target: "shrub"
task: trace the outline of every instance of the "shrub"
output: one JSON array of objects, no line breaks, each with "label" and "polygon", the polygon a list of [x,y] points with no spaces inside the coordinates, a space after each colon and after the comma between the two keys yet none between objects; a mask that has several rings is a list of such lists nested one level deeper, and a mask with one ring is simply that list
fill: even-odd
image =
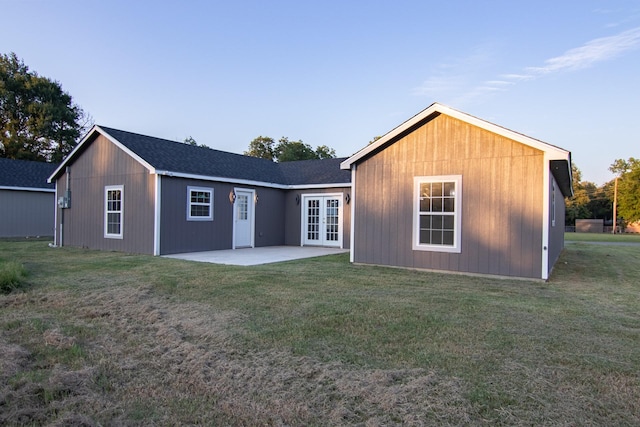
[{"label": "shrub", "polygon": [[0,292],[4,293],[8,293],[17,288],[24,282],[27,273],[25,267],[21,263],[14,261],[2,261],[0,264]]}]

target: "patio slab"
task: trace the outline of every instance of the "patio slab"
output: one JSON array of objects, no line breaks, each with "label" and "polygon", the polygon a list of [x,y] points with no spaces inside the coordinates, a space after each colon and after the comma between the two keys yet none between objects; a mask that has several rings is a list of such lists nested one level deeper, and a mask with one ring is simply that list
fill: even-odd
[{"label": "patio slab", "polygon": [[273,246],[269,247],[249,248],[230,250],[225,250],[198,252],[185,253],[166,255],[163,257],[201,262],[205,262],[230,265],[247,266],[265,264],[336,254],[349,252],[349,249],[343,249],[320,247],[278,246]]}]

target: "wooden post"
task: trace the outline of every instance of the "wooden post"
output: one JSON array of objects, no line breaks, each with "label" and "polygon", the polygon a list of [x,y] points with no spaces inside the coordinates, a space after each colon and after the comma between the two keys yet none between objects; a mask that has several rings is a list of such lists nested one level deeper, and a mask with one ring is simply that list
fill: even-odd
[{"label": "wooden post", "polygon": [[613,214],[613,229],[612,233],[616,235],[617,221],[617,195],[618,177],[615,178],[614,189],[614,193]]}]

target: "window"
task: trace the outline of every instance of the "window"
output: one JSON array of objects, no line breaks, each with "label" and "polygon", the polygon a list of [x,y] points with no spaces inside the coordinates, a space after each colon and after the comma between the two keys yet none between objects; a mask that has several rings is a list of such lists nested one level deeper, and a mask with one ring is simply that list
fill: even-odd
[{"label": "window", "polygon": [[213,220],[213,188],[193,187],[189,186],[187,189],[187,221],[209,221]]},{"label": "window", "polygon": [[124,207],[123,186],[105,186],[105,238],[123,238],[123,211]]},{"label": "window", "polygon": [[460,253],[461,249],[461,205],[462,175],[449,175],[451,176],[414,177],[414,211],[413,234],[413,249],[418,250]]}]

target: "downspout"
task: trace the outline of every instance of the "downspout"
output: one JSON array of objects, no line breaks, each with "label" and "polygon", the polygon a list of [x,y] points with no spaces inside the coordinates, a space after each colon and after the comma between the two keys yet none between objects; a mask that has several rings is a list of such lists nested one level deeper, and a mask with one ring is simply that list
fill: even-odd
[{"label": "downspout", "polygon": [[65,170],[66,176],[66,188],[65,193],[62,199],[61,212],[60,235],[60,242],[59,246],[62,247],[64,242],[63,238],[64,234],[64,217],[65,217],[64,213],[65,209],[70,207],[71,200],[70,177],[70,168],[68,165]]},{"label": "downspout", "polygon": [[541,253],[542,257],[541,262],[541,278],[546,281],[549,277],[549,247],[550,241],[549,237],[550,231],[550,212],[549,208],[550,202],[550,181],[549,177],[550,173],[550,160],[547,153],[545,151],[543,159],[543,193],[542,226],[542,247]]},{"label": "downspout", "polygon": [[351,214],[350,237],[350,262],[353,263],[355,258],[355,225],[356,221],[355,214],[355,205],[357,200],[356,193],[356,164],[354,163],[351,169]]}]

